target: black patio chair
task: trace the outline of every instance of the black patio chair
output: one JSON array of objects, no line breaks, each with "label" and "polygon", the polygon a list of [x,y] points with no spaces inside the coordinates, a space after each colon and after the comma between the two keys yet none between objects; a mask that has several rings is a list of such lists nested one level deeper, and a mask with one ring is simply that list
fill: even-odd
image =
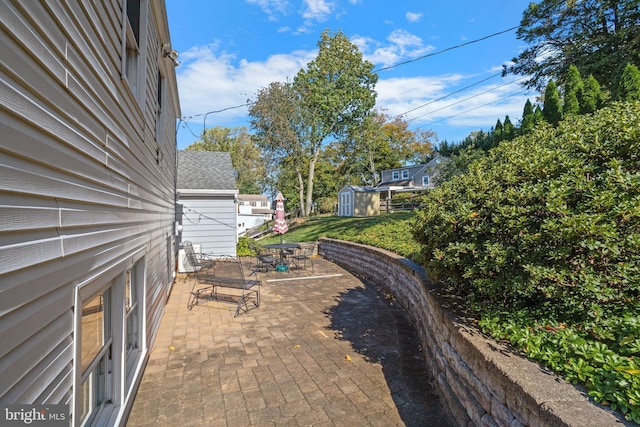
[{"label": "black patio chair", "polygon": [[314,272],[313,260],[313,256],[315,251],[315,243],[301,243],[299,248],[291,257],[295,266],[297,270],[306,269],[307,263],[309,261],[311,268],[312,272]]}]

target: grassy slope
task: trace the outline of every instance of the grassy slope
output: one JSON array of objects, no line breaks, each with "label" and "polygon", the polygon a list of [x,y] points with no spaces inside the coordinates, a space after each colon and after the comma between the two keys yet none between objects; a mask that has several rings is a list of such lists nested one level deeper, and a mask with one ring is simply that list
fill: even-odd
[{"label": "grassy slope", "polygon": [[[413,240],[410,229],[410,224],[415,215],[411,212],[401,212],[373,217],[358,218],[330,216],[317,216],[303,219],[289,226],[289,231],[282,236],[284,241],[308,242],[316,240],[321,237],[328,237],[365,244],[389,250],[411,259],[415,259],[419,249],[418,244]],[[280,241],[280,235],[270,235],[260,240],[262,244],[276,243]]]}]

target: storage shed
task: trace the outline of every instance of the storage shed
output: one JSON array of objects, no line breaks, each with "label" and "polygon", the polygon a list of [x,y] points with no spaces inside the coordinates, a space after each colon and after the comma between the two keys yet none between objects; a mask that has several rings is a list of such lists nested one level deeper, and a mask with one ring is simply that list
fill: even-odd
[{"label": "storage shed", "polygon": [[376,216],[380,214],[380,195],[375,188],[368,186],[357,186],[349,185],[344,187],[339,191],[338,200],[338,216],[351,216],[355,217]]}]

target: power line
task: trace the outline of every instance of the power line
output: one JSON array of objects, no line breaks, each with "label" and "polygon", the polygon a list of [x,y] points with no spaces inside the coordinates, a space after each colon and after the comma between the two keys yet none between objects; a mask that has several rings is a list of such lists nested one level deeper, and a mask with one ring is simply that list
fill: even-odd
[{"label": "power line", "polygon": [[462,99],[453,103],[417,116],[407,120],[408,123],[417,119],[425,116],[448,108],[455,105],[465,102],[469,100],[480,96],[494,91],[502,87],[510,85],[518,82],[527,77],[523,77],[500,85],[474,95],[467,98]]},{"label": "power line", "polygon": [[493,78],[501,75],[503,73],[497,73],[484,79],[480,80],[460,89],[445,95],[441,97],[430,101],[426,103],[411,109],[405,112],[392,117],[389,121],[391,121],[395,119],[403,116],[409,113],[434,103],[441,100],[445,99],[453,95],[463,91],[484,82]]},{"label": "power line", "polygon": [[437,55],[459,48],[482,41],[498,35],[500,35],[514,30],[518,28],[518,26],[515,26],[508,29],[485,36],[462,44],[449,47],[440,51],[433,52],[429,54],[425,55],[409,60],[401,62],[397,64],[375,70],[372,72],[377,72],[384,71],[404,65],[418,61],[423,59]]}]

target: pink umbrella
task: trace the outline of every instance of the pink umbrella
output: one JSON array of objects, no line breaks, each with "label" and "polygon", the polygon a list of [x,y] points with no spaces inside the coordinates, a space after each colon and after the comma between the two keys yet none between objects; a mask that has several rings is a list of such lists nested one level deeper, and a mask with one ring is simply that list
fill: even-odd
[{"label": "pink umbrella", "polygon": [[282,239],[282,235],[288,231],[288,227],[285,219],[284,202],[284,198],[281,192],[278,192],[276,199],[276,216],[275,223],[273,229],[274,232],[280,234]]}]

